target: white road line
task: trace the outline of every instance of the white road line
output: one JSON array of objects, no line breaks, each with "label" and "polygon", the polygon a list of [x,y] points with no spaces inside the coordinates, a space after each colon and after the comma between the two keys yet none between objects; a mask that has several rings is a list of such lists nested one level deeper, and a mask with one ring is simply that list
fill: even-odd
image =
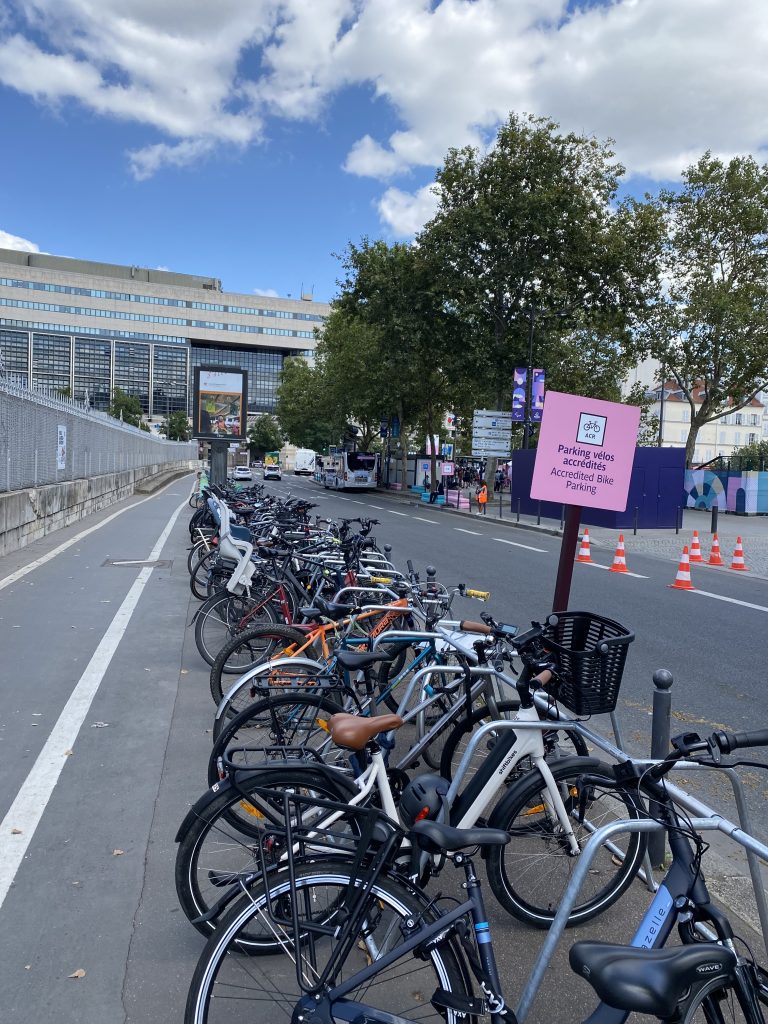
[{"label": "white road line", "polygon": [[438,522],[431,520],[418,516],[413,515],[412,518],[423,522],[432,524],[437,526]]},{"label": "white road line", "polygon": [[734,604],[763,612],[768,612],[768,607],[716,594],[696,589],[690,592],[721,601]]},{"label": "white road line", "polygon": [[[595,562],[583,563],[576,561],[575,564],[581,564],[608,571],[610,571],[610,566],[606,566]],[[621,575],[644,579],[649,579],[650,577],[632,572],[628,571],[624,573],[618,573],[615,575]]]},{"label": "white road line", "polygon": [[407,514],[393,510],[388,510],[393,514],[401,516],[406,516],[407,518]]},{"label": "white road line", "polygon": [[483,536],[482,532],[470,530],[467,529],[454,527],[454,530],[477,536]]},{"label": "white road line", "polygon": [[365,503],[359,500],[355,499],[348,499],[350,500],[354,503],[362,505],[366,504]]},{"label": "white road line", "polygon": [[112,514],[97,524],[79,533],[39,558],[31,562],[0,580],[0,590],[6,588],[37,568],[45,564],[70,547],[74,545],[87,536],[100,529],[119,516],[160,495],[169,487],[179,482],[173,481],[155,493]]},{"label": "white road line", "polygon": [[369,506],[378,510],[384,510],[384,507],[375,505],[374,504],[370,504]]},{"label": "white road line", "polygon": [[500,538],[493,538],[495,541],[518,547],[540,553],[548,553],[546,549],[539,549],[539,548]]},{"label": "white road line", "polygon": [[[153,571],[153,567],[145,567],[140,572],[106,631],[61,713],[47,740],[0,826],[0,908],[5,899],[67,760],[67,752],[73,748],[82,725],[119,644],[127,629],[136,606]],[[154,561],[159,558],[163,547],[179,515],[187,506],[186,499],[173,513],[149,555],[146,561]]]},{"label": "white road line", "polygon": [[338,500],[344,500],[351,501],[352,499],[339,495],[336,496],[340,499]]}]

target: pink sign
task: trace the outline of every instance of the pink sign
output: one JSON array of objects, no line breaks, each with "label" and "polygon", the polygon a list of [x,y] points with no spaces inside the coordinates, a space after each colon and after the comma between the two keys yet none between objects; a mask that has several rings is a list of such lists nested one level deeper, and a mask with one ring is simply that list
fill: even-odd
[{"label": "pink sign", "polygon": [[531,497],[536,499],[623,512],[626,507],[640,415],[638,407],[549,391],[546,395],[531,488]]}]

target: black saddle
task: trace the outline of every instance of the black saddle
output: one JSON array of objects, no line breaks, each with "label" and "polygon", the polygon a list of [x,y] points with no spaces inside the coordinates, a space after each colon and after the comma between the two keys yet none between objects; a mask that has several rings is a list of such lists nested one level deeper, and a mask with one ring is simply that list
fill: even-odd
[{"label": "black saddle", "polygon": [[580,941],[571,946],[569,958],[572,969],[587,980],[603,1002],[615,1008],[647,1014],[663,1019],[671,1018],[682,996],[693,986],[699,986],[714,977],[722,977],[725,982],[736,962],[736,956],[731,950],[713,943],[704,943],[700,945],[655,949],[636,948],[593,941]]},{"label": "black saddle", "polygon": [[423,850],[430,853],[453,852],[467,848],[479,846],[504,846],[510,841],[510,835],[505,830],[483,827],[461,829],[434,821],[422,820],[414,824],[412,831],[418,846]]},{"label": "black saddle", "polygon": [[317,619],[324,617],[333,621],[337,621],[350,613],[352,609],[349,605],[326,600],[316,595],[313,599],[313,606],[299,608],[300,614],[306,618],[311,619]]},{"label": "black saddle", "polygon": [[392,660],[393,655],[385,652],[361,652],[343,649],[336,652],[336,660],[343,668],[352,671],[362,669],[375,663],[388,662]]}]

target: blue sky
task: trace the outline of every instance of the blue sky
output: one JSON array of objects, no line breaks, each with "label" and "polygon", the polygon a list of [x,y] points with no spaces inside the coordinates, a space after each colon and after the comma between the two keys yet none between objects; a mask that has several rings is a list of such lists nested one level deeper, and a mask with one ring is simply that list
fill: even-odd
[{"label": "blue sky", "polygon": [[567,128],[613,139],[628,170],[627,189],[640,191],[677,180],[680,170],[708,148],[725,157],[750,151],[763,160],[768,128],[767,9],[761,0],[622,0],[582,3],[565,0],[216,0],[163,0],[0,0],[0,114],[5,157],[0,168],[0,245],[218,276],[227,290],[298,295],[302,287],[324,301],[333,297],[339,266],[332,254],[363,237],[410,238],[435,207],[429,184],[449,145],[485,145],[509,110],[549,115]]}]

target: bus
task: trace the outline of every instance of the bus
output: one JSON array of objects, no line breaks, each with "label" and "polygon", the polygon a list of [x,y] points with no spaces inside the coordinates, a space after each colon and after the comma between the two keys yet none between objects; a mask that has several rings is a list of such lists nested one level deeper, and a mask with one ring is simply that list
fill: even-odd
[{"label": "bus", "polygon": [[324,461],[322,480],[325,488],[342,489],[352,489],[375,488],[377,484],[379,464],[379,453],[337,451],[332,449],[330,454]]}]

